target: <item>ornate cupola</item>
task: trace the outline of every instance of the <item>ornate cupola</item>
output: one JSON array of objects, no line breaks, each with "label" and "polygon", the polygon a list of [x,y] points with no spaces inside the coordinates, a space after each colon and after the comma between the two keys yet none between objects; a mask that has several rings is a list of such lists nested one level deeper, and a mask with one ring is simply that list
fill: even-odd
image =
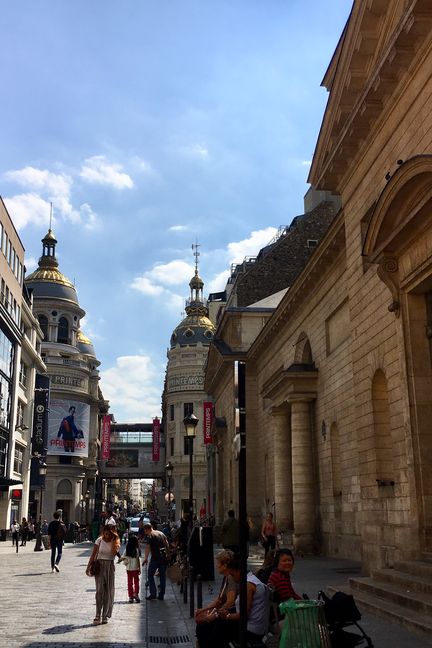
[{"label": "ornate cupola", "polygon": [[[58,269],[58,261],[55,254],[55,250],[57,241],[53,232],[50,228],[42,241],[42,256],[39,258],[38,267],[35,271],[26,277],[25,282],[27,287],[32,290],[34,297],[39,298],[51,298],[64,300],[79,305],[78,298],[74,284],[64,275]],[[85,311],[82,311],[82,317]]]},{"label": "ornate cupola", "polygon": [[199,343],[209,345],[213,337],[214,331],[214,326],[208,316],[209,315],[207,304],[203,297],[204,280],[199,276],[198,269],[198,258],[200,254],[198,251],[199,244],[195,244],[191,246],[194,251],[195,261],[195,273],[189,282],[190,290],[190,297],[186,302],[185,310],[186,316],[174,331],[171,337],[171,348],[175,348],[177,345],[184,346],[195,345]]}]

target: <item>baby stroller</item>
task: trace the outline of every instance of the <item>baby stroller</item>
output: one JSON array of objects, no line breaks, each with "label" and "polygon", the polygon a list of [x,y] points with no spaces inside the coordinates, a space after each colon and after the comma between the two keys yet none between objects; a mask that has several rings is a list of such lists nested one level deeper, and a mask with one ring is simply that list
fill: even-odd
[{"label": "baby stroller", "polygon": [[[373,644],[371,639],[360,626],[358,622],[361,618],[361,614],[356,605],[353,596],[340,591],[335,593],[330,599],[322,590],[318,594],[318,598],[324,601],[324,611],[331,638],[332,648],[347,648],[357,646],[364,641],[369,648],[373,648]],[[353,625],[360,631],[361,635],[345,631],[345,627]]]}]

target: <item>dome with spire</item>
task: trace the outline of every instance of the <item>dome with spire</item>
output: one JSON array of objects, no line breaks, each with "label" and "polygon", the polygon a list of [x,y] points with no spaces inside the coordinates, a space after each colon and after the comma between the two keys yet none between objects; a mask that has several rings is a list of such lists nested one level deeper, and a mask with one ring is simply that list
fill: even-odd
[{"label": "dome with spire", "polygon": [[198,259],[199,253],[197,250],[198,244],[191,246],[195,251],[195,273],[189,283],[191,291],[190,299],[186,301],[186,316],[182,321],[175,329],[172,334],[170,342],[171,350],[177,346],[193,346],[198,344],[209,345],[214,335],[215,328],[208,316],[209,312],[205,301],[203,298],[203,292],[204,282],[198,273]]},{"label": "dome with spire", "polygon": [[43,251],[38,263],[38,268],[32,273],[25,278],[25,283],[28,289],[32,290],[35,297],[40,298],[65,300],[73,303],[79,305],[77,294],[74,284],[64,275],[58,270],[58,261],[55,255],[55,248],[57,241],[53,232],[50,228],[48,232],[42,240],[43,247]]}]

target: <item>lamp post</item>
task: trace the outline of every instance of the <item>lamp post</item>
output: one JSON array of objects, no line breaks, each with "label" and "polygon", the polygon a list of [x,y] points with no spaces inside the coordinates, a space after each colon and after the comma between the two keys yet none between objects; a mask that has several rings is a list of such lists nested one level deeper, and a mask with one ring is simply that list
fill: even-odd
[{"label": "lamp post", "polygon": [[86,529],[89,523],[89,509],[90,491],[88,490],[86,490],[84,498],[85,498],[85,519]]},{"label": "lamp post", "polygon": [[187,438],[189,459],[189,538],[187,551],[189,578],[189,592],[190,614],[191,619],[194,615],[194,578],[193,569],[191,565],[191,545],[193,526],[193,442],[196,435],[196,428],[198,423],[198,419],[192,412],[183,419],[183,423],[185,428],[185,438]]},{"label": "lamp post", "polygon": [[43,489],[45,478],[47,471],[47,465],[45,462],[43,457],[39,457],[39,464],[38,468],[39,472],[40,493],[39,510],[39,519],[37,525],[36,537],[36,541],[34,551],[43,551],[42,542],[42,535],[41,531],[42,521],[42,511],[43,493]]},{"label": "lamp post", "polygon": [[196,428],[199,420],[192,412],[182,420],[185,428],[185,438],[187,438],[189,459],[189,527],[190,533],[192,533],[193,523],[193,442],[196,435]]},{"label": "lamp post", "polygon": [[170,461],[166,464],[165,469],[168,480],[168,521],[170,524],[171,520],[171,480],[174,468],[174,467]]}]

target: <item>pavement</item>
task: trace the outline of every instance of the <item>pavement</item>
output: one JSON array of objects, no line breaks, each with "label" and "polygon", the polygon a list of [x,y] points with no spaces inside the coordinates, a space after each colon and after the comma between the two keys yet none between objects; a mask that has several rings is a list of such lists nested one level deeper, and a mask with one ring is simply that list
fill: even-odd
[{"label": "pavement", "polygon": [[[195,648],[195,624],[189,616],[189,603],[185,604],[178,586],[168,581],[165,601],[145,601],[144,573],[142,578],[141,603],[128,604],[126,571],[123,565],[116,565],[116,592],[113,616],[107,625],[92,626],[95,609],[95,581],[84,574],[92,545],[88,542],[73,545],[65,544],[59,573],[51,573],[49,551],[34,552],[34,541],[19,549],[18,555],[9,540],[0,544],[0,571],[1,577],[0,600],[0,647],[15,648],[153,648],[157,646],[178,646],[182,648]],[[350,576],[359,573],[359,564],[352,561],[319,557],[297,558],[293,578],[294,587],[299,593],[307,592],[312,599],[318,590],[330,585],[343,585]],[[432,639],[428,641],[411,633],[404,628],[369,614],[364,614],[361,623],[366,632],[372,637],[375,648],[425,648],[432,645]],[[203,603],[214,598],[219,588],[219,581],[203,583]],[[262,549],[253,546],[249,562],[253,570],[262,563]]]}]

